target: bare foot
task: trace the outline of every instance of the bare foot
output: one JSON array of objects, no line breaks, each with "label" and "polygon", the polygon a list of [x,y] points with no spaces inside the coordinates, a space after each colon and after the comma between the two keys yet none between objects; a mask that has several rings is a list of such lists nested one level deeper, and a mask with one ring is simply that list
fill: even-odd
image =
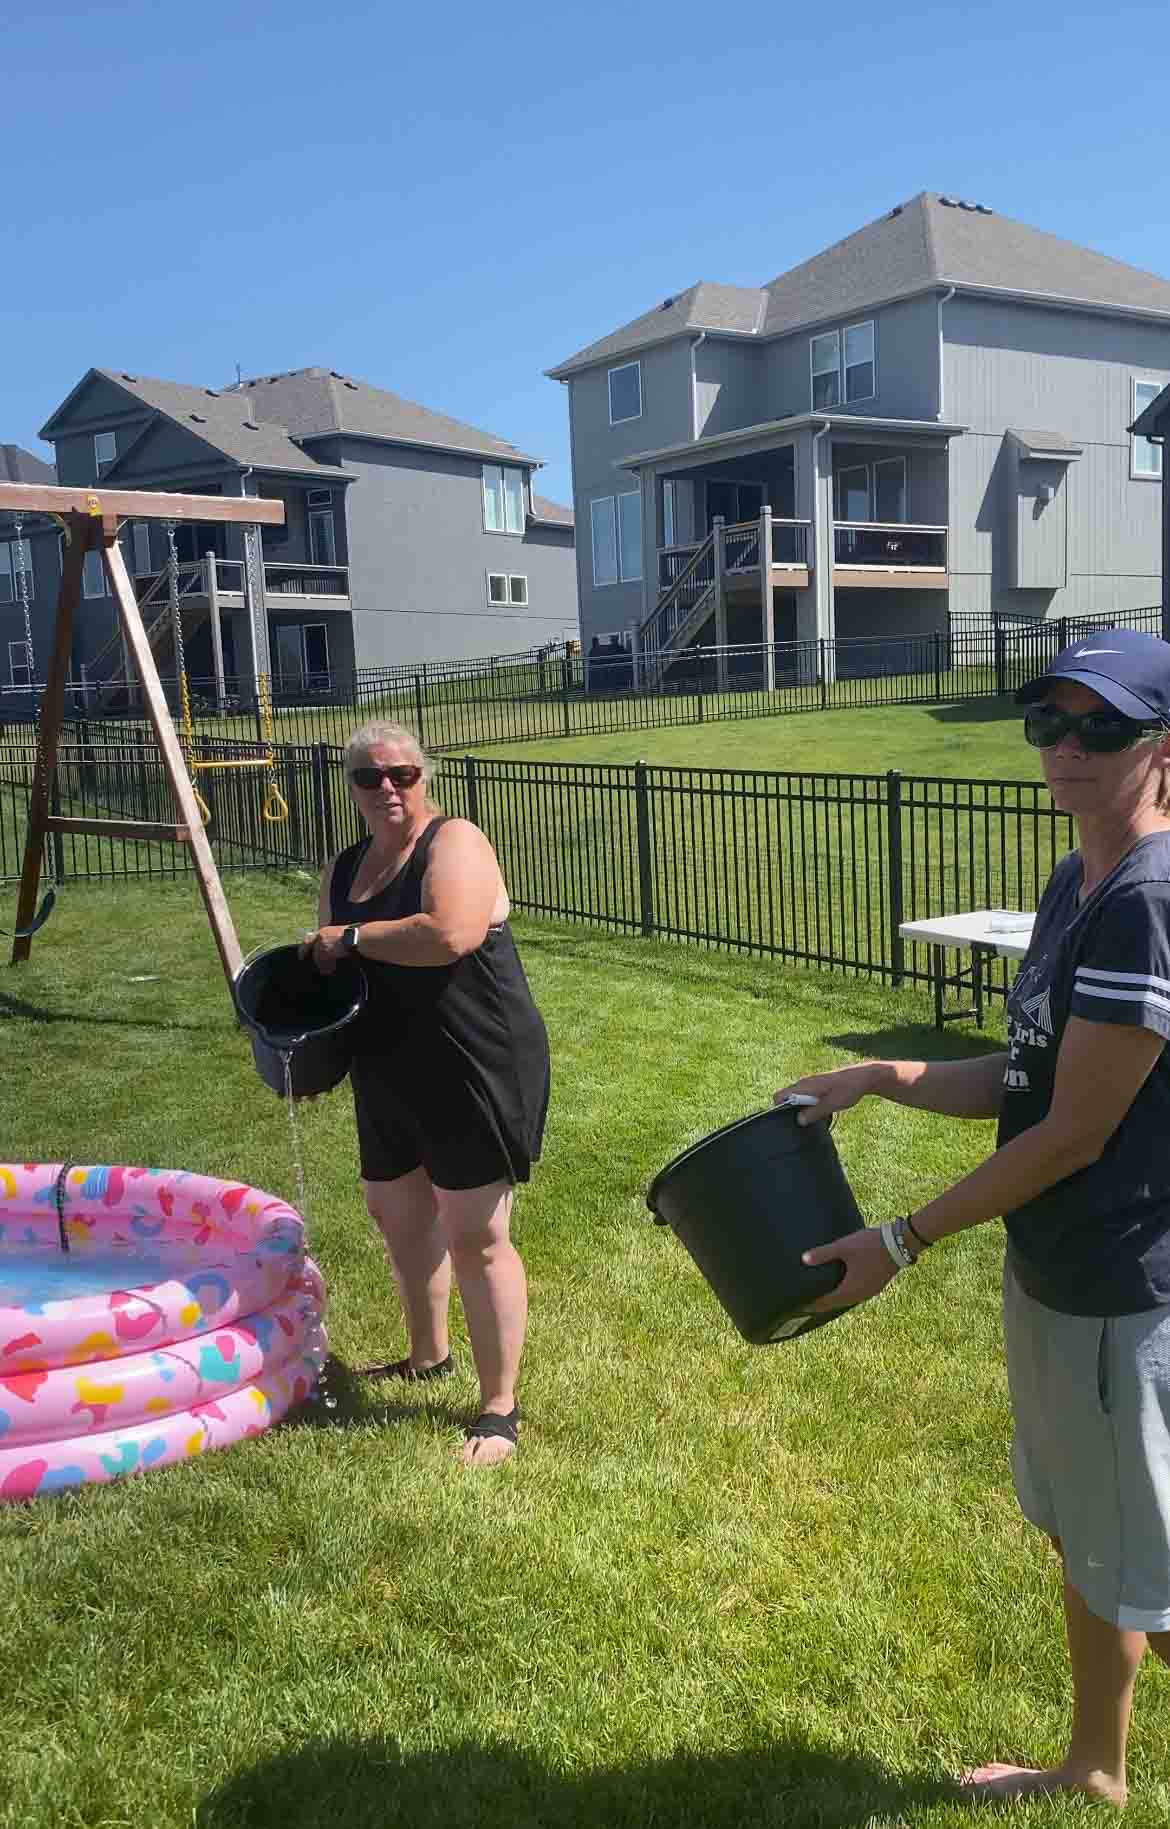
[{"label": "bare foot", "polygon": [[468,1428],[460,1456],[462,1464],[480,1467],[495,1465],[509,1458],[516,1452],[520,1414],[519,1406],[515,1406],[506,1414],[490,1411],[482,1412]]},{"label": "bare foot", "polygon": [[1084,1794],[1096,1800],[1110,1803],[1120,1809],[1127,1804],[1126,1784],[1098,1771],[1074,1773],[1065,1766],[1046,1769],[1027,1768],[998,1762],[965,1771],[958,1780],[970,1803],[1008,1801],[1071,1792]]}]

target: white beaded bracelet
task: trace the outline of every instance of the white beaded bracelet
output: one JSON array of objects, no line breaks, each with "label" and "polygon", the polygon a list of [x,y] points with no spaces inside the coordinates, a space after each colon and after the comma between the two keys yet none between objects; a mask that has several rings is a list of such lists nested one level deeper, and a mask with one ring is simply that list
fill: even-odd
[{"label": "white beaded bracelet", "polygon": [[895,1265],[898,1269],[911,1268],[915,1261],[914,1257],[907,1251],[895,1234],[893,1222],[887,1221],[881,1225],[880,1232],[884,1246]]}]

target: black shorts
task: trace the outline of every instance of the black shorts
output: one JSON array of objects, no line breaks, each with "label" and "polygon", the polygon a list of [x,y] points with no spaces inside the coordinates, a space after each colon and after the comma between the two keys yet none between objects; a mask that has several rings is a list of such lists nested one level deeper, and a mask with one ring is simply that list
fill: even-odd
[{"label": "black shorts", "polygon": [[512,1184],[529,1180],[531,1161],[539,1154],[539,1140],[513,1134],[467,1081],[458,1075],[445,1075],[442,1088],[427,1095],[426,1081],[403,1087],[403,1068],[385,1056],[355,1056],[351,1070],[362,1179],[369,1181],[393,1181],[421,1166],[435,1186],[460,1191],[502,1181]]}]

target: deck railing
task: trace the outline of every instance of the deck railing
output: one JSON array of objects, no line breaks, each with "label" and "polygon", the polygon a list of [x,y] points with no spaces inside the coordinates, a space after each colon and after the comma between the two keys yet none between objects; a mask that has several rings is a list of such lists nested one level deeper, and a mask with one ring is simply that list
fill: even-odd
[{"label": "deck railing", "polygon": [[930,569],[947,571],[947,527],[904,523],[836,523],[834,527],[834,563],[841,566],[868,566],[891,569]]}]

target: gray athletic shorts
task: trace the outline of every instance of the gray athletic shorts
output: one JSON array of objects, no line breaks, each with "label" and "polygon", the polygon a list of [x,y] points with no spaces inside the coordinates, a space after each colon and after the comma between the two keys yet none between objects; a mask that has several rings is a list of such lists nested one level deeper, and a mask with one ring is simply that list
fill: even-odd
[{"label": "gray athletic shorts", "polygon": [[1008,1263],[1004,1279],[1004,1334],[1015,1427],[1011,1462],[1017,1496],[1026,1519],[1061,1542],[1067,1578],[1093,1613],[1124,1628],[1155,1632],[1170,1630],[1170,1311],[1164,1309],[1106,1319],[1060,1314],[1032,1300],[1021,1289]]}]

